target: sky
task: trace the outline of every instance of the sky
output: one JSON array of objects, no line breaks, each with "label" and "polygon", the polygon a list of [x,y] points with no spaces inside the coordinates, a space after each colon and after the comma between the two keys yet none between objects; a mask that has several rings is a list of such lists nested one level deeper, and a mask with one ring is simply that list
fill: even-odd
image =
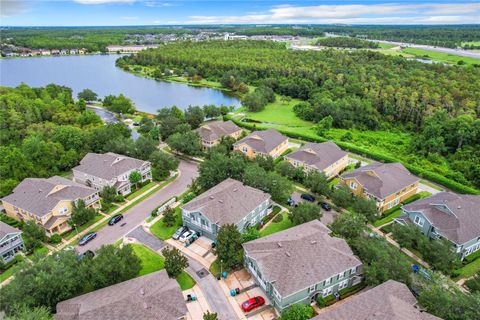
[{"label": "sky", "polygon": [[480,24],[480,0],[400,0],[396,1],[382,0],[332,0],[320,1],[298,0],[259,0],[245,1],[237,0],[229,1],[211,0],[207,1],[201,0],[0,0],[0,26],[108,26],[153,25],[212,24],[391,24]]}]

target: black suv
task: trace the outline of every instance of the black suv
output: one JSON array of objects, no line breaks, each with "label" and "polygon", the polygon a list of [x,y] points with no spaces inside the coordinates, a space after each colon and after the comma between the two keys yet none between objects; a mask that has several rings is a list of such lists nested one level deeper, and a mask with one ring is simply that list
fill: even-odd
[{"label": "black suv", "polygon": [[307,194],[301,194],[301,198],[305,200],[310,202],[314,202],[315,201],[315,197],[313,195]]},{"label": "black suv", "polygon": [[121,220],[123,219],[123,215],[121,214],[119,214],[114,216],[109,220],[108,225],[112,226],[117,223]]}]

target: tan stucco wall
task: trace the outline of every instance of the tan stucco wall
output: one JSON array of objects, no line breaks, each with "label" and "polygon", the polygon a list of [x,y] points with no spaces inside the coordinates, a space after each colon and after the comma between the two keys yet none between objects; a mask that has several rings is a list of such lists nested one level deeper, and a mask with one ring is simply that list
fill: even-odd
[{"label": "tan stucco wall", "polygon": [[[201,138],[202,147],[205,149],[207,149],[219,144],[221,140],[221,138],[211,141],[206,141],[202,139]],[[229,136],[235,139],[237,139],[241,136],[242,130],[240,130],[238,131],[226,136]],[[206,143],[209,142],[210,142],[210,144]]]},{"label": "tan stucco wall", "polygon": [[[339,160],[335,165],[335,163],[324,169],[323,172],[328,177],[332,177],[336,176],[344,169],[348,166],[348,155],[345,155],[344,157]],[[295,167],[294,162],[297,162],[299,166],[303,167],[307,171],[313,170],[305,167],[305,163],[302,161],[294,160],[290,158],[286,157],[285,160],[286,160]]]}]

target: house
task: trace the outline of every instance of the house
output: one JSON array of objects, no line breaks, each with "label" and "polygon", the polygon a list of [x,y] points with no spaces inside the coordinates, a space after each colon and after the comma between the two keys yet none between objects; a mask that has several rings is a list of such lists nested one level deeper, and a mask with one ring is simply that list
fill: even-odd
[{"label": "house", "polygon": [[6,264],[14,259],[16,253],[20,251],[26,249],[21,235],[22,232],[18,229],[11,226],[1,221],[0,222],[0,263]]},{"label": "house", "polygon": [[240,232],[243,232],[247,227],[256,225],[264,217],[270,212],[270,195],[260,190],[244,185],[242,182],[229,178],[203,193],[186,204],[181,208],[182,212],[183,224],[188,227],[211,239],[215,240],[221,226],[225,224],[235,224]]},{"label": "house", "polygon": [[243,244],[245,266],[272,302],[273,306],[281,313],[286,308],[297,303],[309,304],[315,301],[319,296],[326,297],[343,289],[359,283],[361,279],[362,262],[355,256],[345,240],[330,235],[330,230],[318,220],[310,222],[264,237]]},{"label": "house", "polygon": [[80,48],[82,49],[78,49],[78,54],[82,55],[86,53],[86,49],[84,48]]},{"label": "house", "polygon": [[416,299],[405,284],[393,280],[389,280],[375,287],[334,305],[329,307],[311,320],[363,320],[367,319],[404,320],[441,320],[441,319],[425,312],[418,307]]},{"label": "house", "polygon": [[52,55],[60,55],[60,50],[56,49],[52,49],[51,52]]},{"label": "house", "polygon": [[451,242],[456,252],[460,254],[462,259],[480,249],[480,196],[472,195],[464,195],[447,192],[441,192],[427,198],[421,199],[403,206],[401,216],[395,221],[402,224],[411,223],[418,227],[427,236],[433,239],[444,238]]},{"label": "house", "polygon": [[288,137],[284,136],[277,131],[273,129],[269,129],[264,131],[255,131],[246,137],[238,141],[233,145],[235,150],[242,152],[250,158],[254,158],[259,154],[265,156],[270,156],[277,159],[280,155],[288,149]]},{"label": "house", "polygon": [[13,193],[1,199],[7,215],[21,221],[27,221],[32,220],[43,227],[49,235],[56,233],[60,234],[72,229],[68,222],[72,211],[72,203],[82,199],[87,207],[98,208],[100,199],[97,191],[93,189],[59,176],[54,176],[47,179],[41,178],[28,178],[23,180],[13,191]]},{"label": "house", "polygon": [[170,279],[164,269],[150,274],[129,280],[107,287],[64,301],[58,303],[56,307],[57,312],[55,316],[55,320],[79,320],[102,319],[131,320],[131,319],[154,320],[173,320],[186,319],[188,311],[183,295],[178,284],[175,279]]},{"label": "house", "polygon": [[79,52],[75,49],[70,49],[69,52],[70,55],[75,55]]},{"label": "house", "polygon": [[60,55],[68,55],[68,50],[67,49],[64,49],[60,50]]},{"label": "house", "polygon": [[81,160],[80,165],[72,169],[75,181],[96,189],[101,190],[106,186],[112,186],[116,188],[118,194],[125,195],[131,193],[131,184],[128,178],[132,172],[136,171],[141,174],[141,182],[147,181],[152,179],[150,162],[137,159],[109,152],[104,154],[89,153]]},{"label": "house", "polygon": [[195,130],[199,135],[201,139],[201,143],[204,150],[206,150],[220,143],[222,138],[228,136],[238,140],[242,132],[242,129],[236,125],[236,124],[229,120],[230,121],[215,121],[209,122],[205,124],[199,128]]},{"label": "house", "polygon": [[397,205],[417,193],[420,178],[413,176],[401,163],[373,163],[359,168],[353,171],[346,173],[341,176],[341,184],[347,186],[356,195],[364,196],[375,200],[377,204],[378,209],[381,213]]},{"label": "house", "polygon": [[51,51],[49,50],[40,50],[41,54],[41,55],[46,56],[51,55]]},{"label": "house", "polygon": [[334,142],[329,141],[322,143],[308,143],[304,145],[299,149],[285,156],[284,159],[296,167],[302,167],[306,172],[314,170],[324,173],[329,178],[337,175],[348,166],[348,154],[337,146]]}]

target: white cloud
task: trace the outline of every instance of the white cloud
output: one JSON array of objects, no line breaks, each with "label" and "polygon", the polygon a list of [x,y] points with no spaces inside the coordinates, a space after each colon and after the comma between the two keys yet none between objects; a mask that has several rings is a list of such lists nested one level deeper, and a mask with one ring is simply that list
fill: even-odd
[{"label": "white cloud", "polygon": [[77,3],[90,5],[93,4],[93,5],[98,4],[118,3],[132,3],[136,0],[74,0],[74,2],[78,2]]},{"label": "white cloud", "polygon": [[235,16],[191,16],[186,23],[203,24],[226,24],[267,23],[317,23],[376,24],[430,24],[453,23],[480,23],[480,3],[414,4],[386,3],[388,4],[334,5],[302,6],[282,5],[273,7],[265,13],[259,14],[250,14]]},{"label": "white cloud", "polygon": [[17,15],[23,13],[26,9],[25,1],[23,0],[0,0],[0,18],[6,18]]}]

